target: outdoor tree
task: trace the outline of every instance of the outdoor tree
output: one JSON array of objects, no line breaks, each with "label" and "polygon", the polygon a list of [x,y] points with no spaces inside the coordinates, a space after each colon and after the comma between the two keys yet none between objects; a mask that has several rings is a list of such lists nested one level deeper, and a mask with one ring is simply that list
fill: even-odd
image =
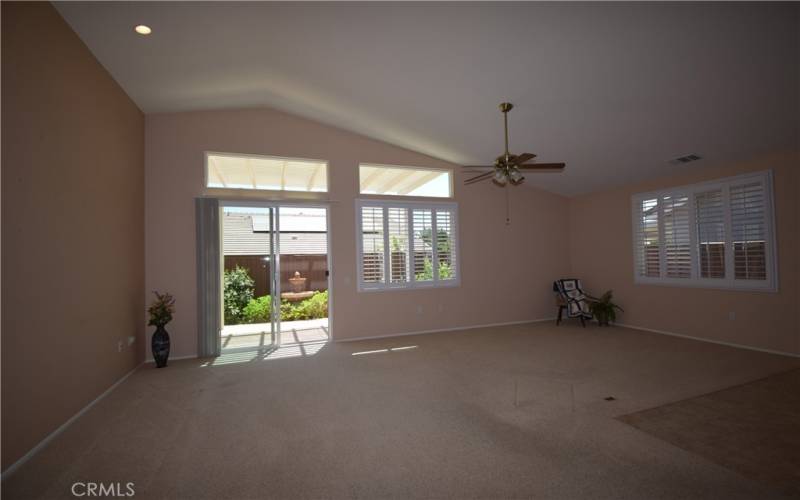
[{"label": "outdoor tree", "polygon": [[234,269],[224,271],[224,290],[223,294],[224,302],[224,316],[225,324],[229,325],[242,323],[245,308],[254,296],[254,281],[249,275],[246,268],[238,266]]},{"label": "outdoor tree", "polygon": [[[438,236],[436,249],[439,255],[450,255],[451,245],[450,238],[448,232],[441,229],[437,231]],[[433,232],[431,228],[427,228],[421,231],[420,236],[424,243],[429,247],[433,247],[432,234]]]}]

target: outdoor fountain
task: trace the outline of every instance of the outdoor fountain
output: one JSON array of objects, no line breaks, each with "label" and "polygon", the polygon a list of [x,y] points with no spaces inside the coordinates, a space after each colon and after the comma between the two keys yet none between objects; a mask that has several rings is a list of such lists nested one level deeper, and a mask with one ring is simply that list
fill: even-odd
[{"label": "outdoor fountain", "polygon": [[302,277],[299,271],[295,271],[294,275],[288,280],[291,288],[290,292],[281,293],[281,298],[293,302],[300,301],[313,296],[314,292],[305,290],[307,282],[307,277]]}]

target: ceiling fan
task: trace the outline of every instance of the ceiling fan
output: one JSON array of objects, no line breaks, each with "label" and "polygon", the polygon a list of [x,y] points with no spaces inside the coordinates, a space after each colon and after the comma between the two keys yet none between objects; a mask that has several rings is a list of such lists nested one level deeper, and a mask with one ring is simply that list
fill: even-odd
[{"label": "ceiling fan", "polygon": [[499,107],[504,117],[505,145],[505,152],[496,158],[493,166],[464,166],[466,172],[485,171],[479,175],[466,180],[464,184],[471,184],[490,179],[497,185],[504,186],[509,183],[513,185],[520,185],[525,180],[521,170],[560,171],[565,167],[565,163],[524,163],[537,157],[533,153],[525,153],[518,155],[510,154],[508,147],[508,125],[507,116],[509,111],[513,108],[513,104],[504,101]]}]

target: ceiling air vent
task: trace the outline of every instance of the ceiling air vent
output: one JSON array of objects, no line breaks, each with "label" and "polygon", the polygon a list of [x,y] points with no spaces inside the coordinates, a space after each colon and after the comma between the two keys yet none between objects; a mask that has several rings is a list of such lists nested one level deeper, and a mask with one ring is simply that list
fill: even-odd
[{"label": "ceiling air vent", "polygon": [[685,164],[702,159],[703,158],[696,154],[692,154],[684,156],[673,159],[668,162],[673,165]]}]

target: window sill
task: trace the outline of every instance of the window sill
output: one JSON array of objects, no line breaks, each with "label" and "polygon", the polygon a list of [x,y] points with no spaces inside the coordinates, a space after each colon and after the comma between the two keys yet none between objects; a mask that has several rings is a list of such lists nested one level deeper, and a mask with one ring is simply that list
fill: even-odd
[{"label": "window sill", "polygon": [[433,283],[421,283],[417,282],[412,285],[407,284],[391,286],[393,285],[384,285],[377,287],[366,286],[361,284],[358,285],[358,293],[388,292],[425,290],[440,289],[455,288],[460,286],[460,280],[456,279],[457,280],[450,280]]},{"label": "window sill", "polygon": [[715,280],[709,281],[684,280],[676,279],[665,281],[661,279],[648,279],[636,278],[633,285],[657,286],[679,288],[683,288],[704,289],[721,291],[744,292],[778,293],[779,289],[777,283],[768,283],[754,286],[749,283],[732,285],[725,281],[714,283]]}]

